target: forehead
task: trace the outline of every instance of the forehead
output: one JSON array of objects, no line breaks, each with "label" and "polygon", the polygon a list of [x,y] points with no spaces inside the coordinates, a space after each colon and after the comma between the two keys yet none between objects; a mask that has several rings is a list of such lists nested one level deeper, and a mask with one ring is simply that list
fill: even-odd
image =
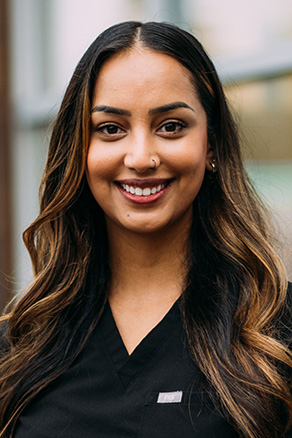
[{"label": "forehead", "polygon": [[170,100],[192,100],[197,98],[194,82],[191,74],[181,63],[171,56],[142,47],[136,47],[136,48],[120,53],[114,55],[103,64],[99,72],[94,89],[93,101],[101,101],[105,99],[110,99],[113,101],[124,99],[133,99],[141,102],[157,100],[161,98],[167,99],[167,94]]}]

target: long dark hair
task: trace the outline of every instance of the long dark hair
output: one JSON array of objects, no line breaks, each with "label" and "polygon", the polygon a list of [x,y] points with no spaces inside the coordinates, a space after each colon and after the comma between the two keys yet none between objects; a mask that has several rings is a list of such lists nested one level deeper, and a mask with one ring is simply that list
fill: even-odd
[{"label": "long dark hair", "polygon": [[[190,237],[192,250],[189,259],[189,272],[186,289],[182,298],[182,311],[191,349],[194,359],[204,374],[211,394],[220,402],[223,414],[241,435],[256,438],[271,436],[282,436],[292,416],[291,393],[280,364],[291,367],[291,354],[280,338],[277,318],[284,312],[287,284],[284,269],[271,244],[271,235],[263,217],[265,212],[251,185],[243,168],[237,133],[215,68],[198,41],[188,33],[172,25],[161,23],[126,22],[113,26],[101,34],[91,45],[77,66],[64,97],[52,134],[47,162],[40,190],[40,215],[24,234],[24,240],[31,257],[35,275],[33,283],[5,317],[7,344],[0,365],[0,403],[2,436],[12,436],[17,419],[30,400],[65,370],[80,353],[98,320],[106,300],[110,274],[107,255],[108,247],[103,213],[91,195],[85,178],[86,161],[90,132],[90,113],[93,88],[101,65],[115,53],[126,51],[138,44],[173,57],[191,72],[196,90],[207,117],[209,141],[214,150],[218,167],[217,173],[211,179],[206,175],[201,189],[194,203],[194,218]],[[279,418],[279,409],[287,414],[284,420]]]}]

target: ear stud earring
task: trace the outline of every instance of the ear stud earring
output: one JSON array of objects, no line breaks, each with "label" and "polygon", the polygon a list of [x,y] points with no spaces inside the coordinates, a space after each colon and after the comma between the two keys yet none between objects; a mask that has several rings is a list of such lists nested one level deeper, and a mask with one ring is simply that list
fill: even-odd
[{"label": "ear stud earring", "polygon": [[216,159],[213,159],[210,163],[210,164],[212,168],[212,173],[215,173],[217,170]]}]

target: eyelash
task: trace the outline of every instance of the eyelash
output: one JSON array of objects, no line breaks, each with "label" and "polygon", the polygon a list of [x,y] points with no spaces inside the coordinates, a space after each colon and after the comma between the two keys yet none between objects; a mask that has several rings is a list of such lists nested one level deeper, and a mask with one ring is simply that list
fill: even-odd
[{"label": "eyelash", "polygon": [[103,124],[96,127],[95,130],[96,132],[100,132],[102,134],[108,136],[115,135],[119,134],[117,132],[115,133],[106,133],[102,132],[103,130],[107,128],[112,127],[116,128],[118,130],[124,131],[124,130],[114,123],[106,123],[108,124]]},{"label": "eyelash", "polygon": [[[184,130],[187,126],[188,125],[184,122],[179,120],[170,120],[163,122],[163,123],[157,130],[157,132],[163,132],[164,135],[170,136],[174,136]],[[108,123],[97,126],[94,130],[100,133],[105,136],[109,137],[113,137],[117,135],[124,134],[122,133],[126,131],[124,129],[119,127],[117,124],[113,123]],[[162,131],[163,128],[166,128],[167,125],[176,125],[176,129],[173,131],[168,131],[166,130]],[[111,133],[102,131],[110,127],[114,127],[117,131],[118,132]]]},{"label": "eyelash", "polygon": [[168,125],[177,125],[175,126],[179,128],[174,131],[162,131],[170,135],[174,135],[179,133],[188,126],[187,125],[185,122],[184,122],[177,120],[168,120],[168,121],[163,123],[159,129],[159,131],[160,131]]}]

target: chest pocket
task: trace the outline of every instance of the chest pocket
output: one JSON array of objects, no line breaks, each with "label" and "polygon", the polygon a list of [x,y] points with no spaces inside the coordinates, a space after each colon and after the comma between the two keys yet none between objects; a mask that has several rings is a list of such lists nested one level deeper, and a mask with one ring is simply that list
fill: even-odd
[{"label": "chest pocket", "polygon": [[[173,393],[168,393],[165,397],[158,393],[153,393],[148,396],[144,405],[144,410],[138,438],[182,438],[238,438],[238,435],[218,412],[192,395],[183,393],[180,402],[178,395],[173,398]],[[162,401],[158,402],[159,398]]]}]

